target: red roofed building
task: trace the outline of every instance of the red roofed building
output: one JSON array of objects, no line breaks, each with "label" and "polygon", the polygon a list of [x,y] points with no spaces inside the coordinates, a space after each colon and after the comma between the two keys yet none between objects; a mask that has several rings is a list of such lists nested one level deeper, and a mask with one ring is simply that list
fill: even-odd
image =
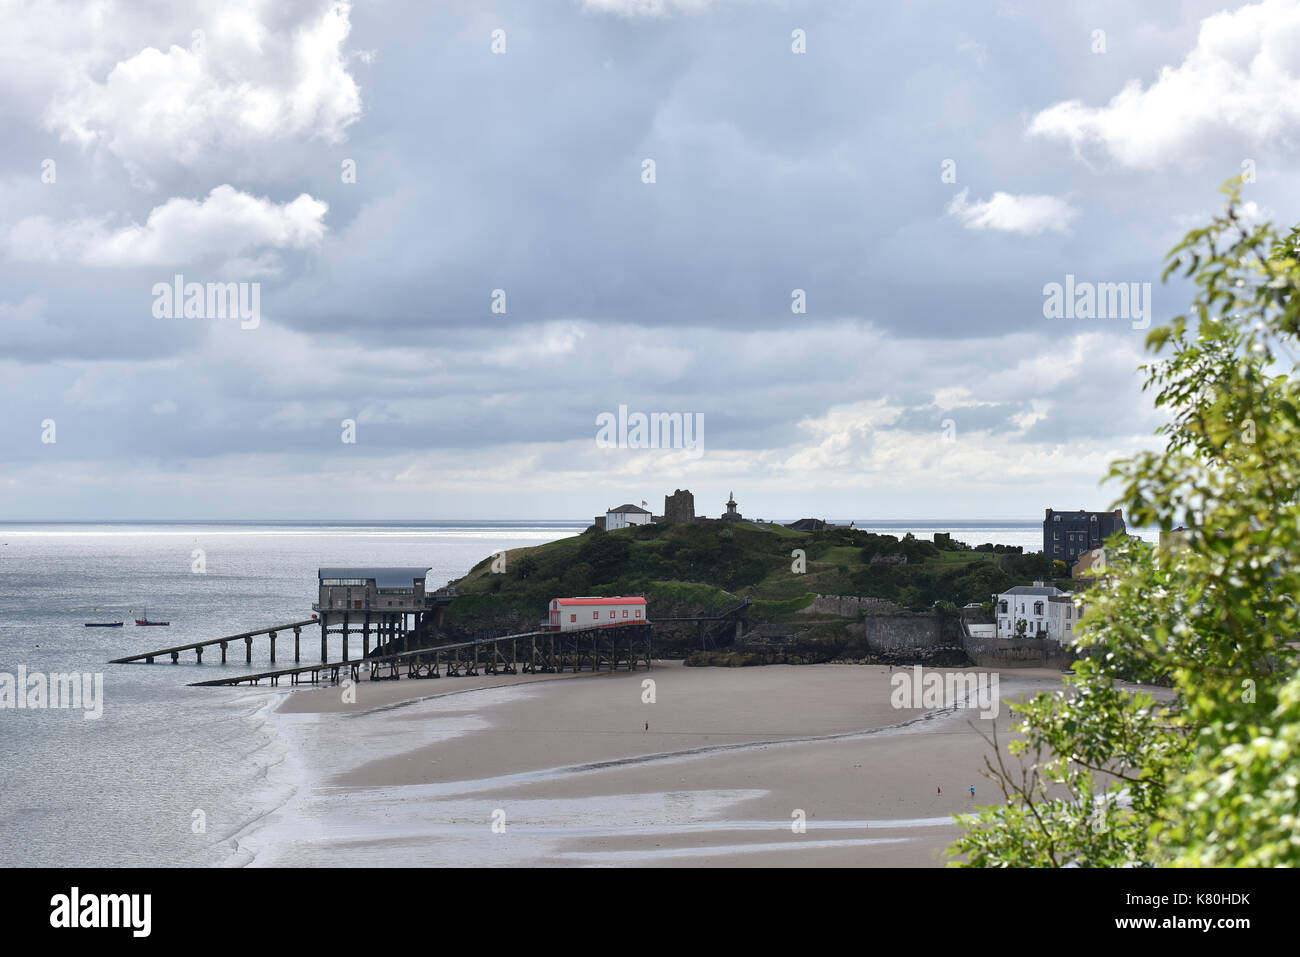
[{"label": "red roofed building", "polygon": [[550,601],[548,626],[550,630],[568,631],[636,624],[644,624],[647,620],[647,603],[643,597],[591,597],[557,598]]}]

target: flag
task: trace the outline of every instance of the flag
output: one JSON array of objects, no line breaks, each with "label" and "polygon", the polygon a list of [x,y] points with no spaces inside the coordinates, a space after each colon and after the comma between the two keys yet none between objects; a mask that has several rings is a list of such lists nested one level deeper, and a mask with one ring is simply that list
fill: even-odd
[{"label": "flag", "polygon": [[644,500],[642,500],[641,504],[642,506],[646,506],[649,504]]}]

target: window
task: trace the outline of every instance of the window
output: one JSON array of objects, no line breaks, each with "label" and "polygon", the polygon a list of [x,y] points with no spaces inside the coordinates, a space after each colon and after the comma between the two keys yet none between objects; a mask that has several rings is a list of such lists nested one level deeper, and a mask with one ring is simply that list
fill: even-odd
[{"label": "window", "polygon": [[629,615],[628,610],[624,609],[622,613],[622,618],[627,618]]},{"label": "window", "polygon": [[576,619],[577,619],[576,613],[574,613],[570,615],[570,621],[576,623]]},{"label": "window", "polygon": [[1059,515],[1053,517],[1054,522],[1059,522],[1061,521],[1061,517]]},{"label": "window", "polygon": [[1043,614],[1043,602],[1039,601],[1034,604],[1034,612],[1035,616],[1041,617]]},{"label": "window", "polygon": [[1008,602],[1004,600],[1000,602],[1000,613],[1006,614],[1008,610]]},{"label": "window", "polygon": [[609,616],[611,619],[615,618],[615,612],[616,611],[612,610],[609,612]]},{"label": "window", "polygon": [[599,611],[594,611],[593,614],[593,620],[594,620],[598,619],[599,615]]},{"label": "window", "polygon": [[1066,623],[1065,629],[1067,633],[1071,633],[1072,631],[1072,624],[1070,623]]},{"label": "window", "polygon": [[1067,604],[1065,607],[1065,617],[1068,619],[1072,617],[1072,606]]},{"label": "window", "polygon": [[640,619],[641,615],[641,608],[640,610],[639,608],[635,610],[635,617]]}]

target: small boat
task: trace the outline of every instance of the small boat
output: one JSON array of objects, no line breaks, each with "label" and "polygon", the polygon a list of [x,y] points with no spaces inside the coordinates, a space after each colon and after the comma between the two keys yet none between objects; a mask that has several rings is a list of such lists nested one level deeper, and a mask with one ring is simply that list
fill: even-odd
[{"label": "small boat", "polygon": [[92,622],[84,623],[84,627],[123,627],[123,621],[115,621],[113,622]]},{"label": "small boat", "polygon": [[146,610],[143,617],[134,619],[137,626],[170,626],[170,621],[153,621],[148,619],[147,610]]}]

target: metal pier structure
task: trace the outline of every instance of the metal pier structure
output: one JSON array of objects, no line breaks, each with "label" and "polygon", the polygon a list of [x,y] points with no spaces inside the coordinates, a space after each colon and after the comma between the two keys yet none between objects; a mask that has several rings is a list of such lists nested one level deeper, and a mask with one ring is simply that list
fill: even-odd
[{"label": "metal pier structure", "polygon": [[362,659],[337,661],[196,682],[190,686],[211,686],[258,685],[262,679],[277,687],[281,678],[288,676],[291,684],[328,682],[338,683],[344,675],[357,682],[365,671],[369,680],[396,680],[402,677],[428,679],[465,676],[600,671],[637,670],[643,662],[648,670],[651,664],[652,627],[647,623],[564,632],[536,631],[370,656]]},{"label": "metal pier structure", "polygon": [[252,664],[254,638],[265,635],[269,638],[270,663],[276,663],[278,635],[292,631],[294,643],[294,663],[302,661],[301,639],[303,630],[316,625],[320,630],[320,662],[329,663],[328,640],[330,635],[342,636],[342,661],[349,662],[349,638],[360,635],[362,657],[370,657],[372,637],[377,651],[381,648],[393,649],[436,644],[444,611],[455,597],[455,589],[443,589],[409,601],[354,601],[346,608],[335,609],[314,604],[313,609],[319,609],[318,617],[249,631],[227,636],[165,648],[112,660],[111,664],[142,663],[154,664],[156,659],[169,659],[178,664],[180,653],[194,651],[198,662],[202,665],[204,648],[220,646],[222,664],[226,664],[229,645],[242,641],[245,645],[245,663]]},{"label": "metal pier structure", "polygon": [[[172,664],[178,663],[180,654],[191,650],[195,652],[198,663],[202,663],[204,648],[220,645],[222,664],[226,664],[229,643],[245,642],[246,663],[251,663],[254,638],[261,635],[269,636],[271,662],[276,662],[276,641],[279,633],[292,631],[294,640],[294,662],[300,661],[300,642],[302,629],[319,623],[315,618],[300,621],[244,632],[229,636],[181,645],[112,660],[110,664],[143,663],[153,664],[156,658],[170,657]],[[325,660],[325,650],[322,644],[322,660]]]}]

